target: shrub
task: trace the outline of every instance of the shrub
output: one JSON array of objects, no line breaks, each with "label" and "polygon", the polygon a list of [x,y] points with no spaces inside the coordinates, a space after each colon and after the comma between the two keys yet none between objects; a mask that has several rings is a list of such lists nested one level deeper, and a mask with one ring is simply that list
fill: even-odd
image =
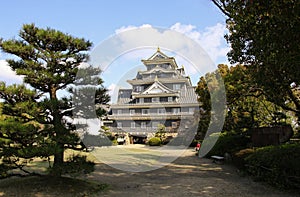
[{"label": "shrub", "polygon": [[96,146],[100,147],[101,146],[111,146],[112,144],[112,143],[107,137],[102,134],[96,135],[92,135],[87,133],[85,134],[84,135],[82,141],[86,147]]},{"label": "shrub", "polygon": [[163,145],[165,145],[169,143],[173,140],[173,137],[171,136],[167,136],[162,142]]},{"label": "shrub", "polygon": [[246,158],[252,154],[253,152],[254,154],[254,149],[248,148],[247,149],[243,149],[233,154],[232,160],[233,158],[233,163],[237,168],[241,170],[245,170],[246,164],[245,158]]},{"label": "shrub", "polygon": [[247,144],[250,142],[250,138],[246,136],[241,135],[237,135],[221,134],[218,139],[216,143],[212,149],[208,152],[207,156],[217,155],[221,155],[222,157],[225,153],[229,153],[231,155],[240,150],[243,149],[247,148]]},{"label": "shrub", "polygon": [[274,146],[270,146],[257,149],[256,151],[245,159],[248,165],[247,170],[256,180],[264,181],[272,185],[282,188],[300,188],[300,144],[284,144],[286,145]]},{"label": "shrub", "polygon": [[162,143],[160,138],[158,137],[154,137],[150,139],[149,138],[148,144],[151,146],[160,146]]},{"label": "shrub", "polygon": [[114,146],[118,145],[118,143],[117,139],[113,139],[112,142],[113,147]]}]

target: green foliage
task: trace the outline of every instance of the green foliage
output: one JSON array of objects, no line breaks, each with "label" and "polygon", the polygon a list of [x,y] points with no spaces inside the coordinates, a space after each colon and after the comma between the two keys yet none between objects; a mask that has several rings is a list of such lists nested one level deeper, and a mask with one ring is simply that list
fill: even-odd
[{"label": "green foliage", "polygon": [[[237,151],[238,151],[247,147],[247,145],[250,141],[251,140],[247,137],[242,135],[240,135],[221,134],[220,135],[216,143],[212,149],[211,149],[207,155],[207,156],[218,155],[222,156],[226,153],[228,153],[231,155]],[[203,147],[206,145],[204,144],[201,146]],[[208,143],[206,142],[204,141],[204,143]]]},{"label": "green foliage", "polygon": [[198,140],[194,139],[189,146],[190,147],[196,147],[197,143],[200,143],[201,145],[202,141],[203,140]]},{"label": "green foliage", "polygon": [[155,137],[159,138],[162,143],[165,141],[166,137],[166,130],[164,125],[163,124],[159,124],[157,130],[156,134],[155,132]]},{"label": "green foliage", "polygon": [[152,146],[160,146],[162,143],[161,139],[158,137],[152,137],[154,138],[150,138],[148,142],[149,145]]},{"label": "green foliage", "polygon": [[204,77],[201,77],[199,81],[196,90],[197,95],[198,93],[199,98],[200,99],[198,99],[201,104],[201,110],[199,111],[200,117],[199,125],[198,126],[197,133],[195,137],[197,140],[202,139],[204,139],[205,135],[209,125],[211,117],[211,101],[209,92],[208,88],[207,83]]},{"label": "green foliage", "polygon": [[116,139],[116,136],[111,133],[113,132],[105,131],[104,134],[108,139],[112,140]]},{"label": "green foliage", "polygon": [[[223,81],[217,69],[216,71],[206,74],[205,77],[201,77],[196,88],[196,93],[199,95],[198,100],[200,104],[199,118],[200,118],[197,131],[196,139],[203,139],[205,135],[209,135],[212,133],[206,133],[210,125],[211,126],[217,128],[221,128],[220,124],[222,124],[226,113],[225,105],[226,105],[225,93],[225,89]],[[219,131],[214,131],[210,130],[210,132],[217,132]]]},{"label": "green foliage", "polygon": [[101,130],[102,129],[106,132],[111,134],[109,131],[109,127],[105,126],[101,126]]},{"label": "green foliage", "polygon": [[196,91],[199,96],[199,100],[202,105],[200,112],[201,119],[200,119],[198,131],[196,139],[203,139],[210,123],[217,120],[211,118],[211,106],[209,90],[206,81],[214,81],[214,73],[220,73],[220,75],[223,79],[227,96],[226,102],[227,112],[223,128],[223,132],[231,132],[244,134],[252,128],[267,126],[272,126],[286,124],[290,119],[285,115],[285,111],[280,107],[268,101],[265,95],[261,91],[254,79],[250,73],[250,69],[245,66],[239,64],[235,66],[229,67],[223,64],[218,65],[218,70],[212,73],[207,73],[205,77],[201,77],[197,87]]},{"label": "green foliage", "polygon": [[86,156],[78,155],[73,155],[65,162],[60,166],[60,169],[56,168],[51,168],[49,169],[51,174],[55,174],[57,173],[52,171],[60,170],[59,171],[59,173],[66,174],[72,174],[73,176],[77,176],[83,173],[85,174],[90,173],[94,171],[94,163],[90,161],[88,161]]},{"label": "green foliage", "polygon": [[86,147],[90,147],[99,146],[97,147],[106,146],[111,146],[112,144],[112,143],[106,136],[101,133],[98,135],[92,135],[87,133],[85,134],[84,135],[82,141]]},{"label": "green foliage", "polygon": [[118,143],[117,139],[114,139],[110,142],[112,142],[112,145],[118,145]]},{"label": "green foliage", "polygon": [[[95,108],[95,104],[103,104],[109,101],[109,97],[106,93],[107,90],[102,86],[103,81],[99,77],[100,70],[91,66],[84,68],[79,68],[80,64],[88,60],[88,56],[87,52],[91,47],[92,43],[82,38],[77,38],[50,28],[44,29],[39,28],[32,24],[28,24],[23,26],[19,34],[20,38],[5,40],[0,38],[0,47],[2,51],[15,55],[17,58],[7,60],[11,68],[19,75],[24,75],[24,82],[28,84],[33,90],[28,89],[25,85],[17,85],[7,86],[3,83],[0,84],[0,97],[3,101],[1,107],[2,114],[0,120],[0,159],[7,168],[17,168],[27,173],[23,168],[29,162],[36,157],[48,158],[49,156],[54,155],[54,163],[52,169],[53,175],[60,176],[64,171],[64,152],[66,148],[77,149],[80,142],[79,136],[74,130],[79,129],[84,130],[87,125],[74,125],[68,120],[74,118],[85,118],[94,117],[105,114],[103,110]],[[57,94],[59,90],[69,91],[70,95],[74,96],[72,100],[70,97],[59,98]],[[68,161],[68,165],[72,162],[79,164],[77,160]],[[86,87],[87,83],[95,86],[93,87]],[[82,112],[90,112],[86,114]]]},{"label": "green foliage", "polygon": [[241,170],[245,170],[247,162],[245,160],[247,157],[254,153],[255,150],[251,148],[245,148],[247,149],[243,149],[235,153],[234,153],[232,157],[234,165]]},{"label": "green foliage", "polygon": [[238,63],[246,65],[252,70],[251,74],[268,100],[280,106],[284,109],[293,112],[300,122],[300,99],[299,95],[300,75],[299,64],[300,54],[299,56],[300,45],[295,41],[300,40],[299,28],[300,24],[300,2],[296,0],[268,1],[264,1],[212,0],[227,17],[227,26],[229,33],[225,37],[230,44],[232,48],[228,55],[230,63]]},{"label": "green foliage", "polygon": [[278,146],[270,146],[257,149],[256,151],[245,159],[248,165],[247,171],[252,175],[255,179],[267,182],[272,185],[282,188],[300,188],[300,144],[299,143],[295,144],[286,144]]},{"label": "green foliage", "polygon": [[265,126],[273,126],[278,125],[285,124],[288,119],[285,114],[282,108],[268,101],[265,95],[261,91],[251,74],[251,70],[245,66],[241,65],[232,66],[230,68],[226,65],[218,65],[218,69],[222,76],[224,80],[227,98],[227,105],[228,111],[225,122],[224,127],[224,131],[233,131],[241,133],[250,129],[253,128]]}]

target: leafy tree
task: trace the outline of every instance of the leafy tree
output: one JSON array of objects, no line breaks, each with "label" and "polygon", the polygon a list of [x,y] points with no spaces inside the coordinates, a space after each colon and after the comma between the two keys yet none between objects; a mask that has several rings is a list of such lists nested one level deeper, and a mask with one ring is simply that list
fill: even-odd
[{"label": "leafy tree", "polygon": [[[105,103],[110,99],[106,94],[107,90],[101,85],[103,81],[99,77],[99,70],[90,66],[86,69],[79,66],[88,59],[87,51],[91,48],[92,43],[82,38],[76,38],[72,36],[50,28],[44,29],[39,28],[32,24],[25,24],[19,33],[20,39],[1,40],[0,44],[0,48],[5,52],[15,55],[17,58],[8,60],[9,66],[19,75],[24,75],[24,82],[28,84],[33,90],[26,89],[24,85],[20,86],[6,86],[2,83],[0,96],[4,101],[3,114],[5,121],[1,121],[0,127],[1,133],[1,157],[3,162],[8,166],[22,168],[16,162],[12,163],[10,158],[14,157],[17,161],[23,159],[31,159],[35,157],[48,157],[54,154],[54,163],[51,171],[53,175],[60,176],[64,171],[64,167],[71,166],[64,161],[64,152],[66,148],[81,149],[79,145],[80,140],[78,135],[75,131],[75,126],[70,122],[68,118],[78,117],[79,112],[89,109],[94,109],[95,104]],[[68,91],[75,96],[73,100],[69,97],[58,98],[58,91]],[[83,85],[89,83],[96,85],[93,90]],[[73,160],[69,162],[74,162],[78,161],[78,156]],[[81,95],[82,102],[76,102]],[[84,96],[85,91],[90,93]],[[79,117],[88,118],[88,115]],[[86,74],[77,75],[81,72]]]},{"label": "leafy tree", "polygon": [[250,75],[251,70],[245,66],[239,64],[235,66],[229,67],[223,64],[220,64],[217,71],[211,73],[207,73],[205,77],[201,77],[195,92],[199,95],[199,100],[202,105],[200,112],[201,118],[199,124],[198,132],[196,138],[203,139],[206,132],[211,121],[211,115],[213,112],[211,106],[211,98],[210,91],[206,83],[212,83],[216,72],[220,74],[224,81],[226,93],[226,108],[227,114],[225,118],[225,122],[223,128],[223,132],[241,133],[249,130],[249,129],[261,126],[272,126],[282,124],[286,124],[286,120],[287,118],[283,109],[267,100],[265,96],[260,90],[257,84],[253,79],[251,73]]},{"label": "leafy tree", "polygon": [[201,107],[199,111],[200,117],[197,133],[195,137],[196,140],[203,139],[204,139],[206,132],[209,126],[211,115],[211,103],[210,94],[207,85],[207,81],[206,83],[205,77],[201,76],[196,89],[196,93],[198,94],[199,98],[199,102],[201,103]]},{"label": "leafy tree", "polygon": [[[238,64],[238,65],[229,67],[222,64],[218,66],[218,69],[224,79],[225,86],[226,90],[227,100],[227,114],[225,123],[224,130],[229,131],[241,132],[246,131],[252,128],[263,126],[273,126],[282,124],[286,124],[286,120],[285,111],[281,107],[274,104],[267,100],[266,96],[261,92],[251,74],[251,70],[245,66]],[[283,115],[281,118],[279,114]]]},{"label": "leafy tree", "polygon": [[165,142],[164,141],[166,138],[166,130],[164,125],[162,124],[158,124],[157,132],[155,133],[155,137],[158,137],[159,138],[161,142]]},{"label": "leafy tree", "polygon": [[229,59],[231,63],[240,63],[248,66],[252,71],[251,73],[267,99],[286,110],[293,112],[298,118],[298,124],[300,121],[300,95],[299,97],[300,73],[299,64],[300,56],[299,52],[300,46],[298,42],[300,39],[299,29],[300,23],[300,4],[299,0],[266,1],[244,0],[246,1],[230,0],[212,0],[215,5],[226,15],[227,19],[226,21],[229,32],[225,37],[231,45],[232,49],[228,54]]},{"label": "leafy tree", "polygon": [[[223,81],[220,74],[217,69],[217,71],[209,73],[201,77],[196,88],[196,92],[199,96],[198,100],[199,100],[201,106],[200,109],[200,118],[198,126],[198,132],[197,130],[196,140],[203,139],[205,135],[209,135],[213,133],[218,133],[223,126],[224,118],[226,113],[225,108],[226,103],[225,92]],[[209,133],[206,132],[209,131]]]}]

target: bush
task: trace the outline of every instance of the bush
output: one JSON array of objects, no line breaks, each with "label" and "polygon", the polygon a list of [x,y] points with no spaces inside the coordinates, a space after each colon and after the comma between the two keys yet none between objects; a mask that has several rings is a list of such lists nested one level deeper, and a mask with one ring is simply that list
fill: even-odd
[{"label": "bush", "polygon": [[220,134],[220,135],[216,143],[212,149],[208,152],[207,156],[218,155],[222,156],[226,153],[228,153],[231,155],[240,150],[243,149],[247,148],[247,144],[250,142],[250,138],[246,136],[240,135],[236,135]]},{"label": "bush", "polygon": [[84,135],[82,141],[86,147],[97,146],[97,147],[106,146],[111,146],[112,144],[112,143],[104,134],[94,135],[92,135],[87,133],[85,134]]},{"label": "bush", "polygon": [[160,146],[162,143],[160,138],[158,137],[154,137],[150,139],[149,138],[148,144],[151,146]]},{"label": "bush", "polygon": [[118,143],[117,139],[113,139],[112,142],[113,147],[114,146],[118,145]]},{"label": "bush", "polygon": [[163,141],[162,143],[163,145],[167,145],[169,143],[173,140],[173,137],[172,136],[167,136]]},{"label": "bush", "polygon": [[272,185],[276,186],[280,188],[300,188],[300,144],[284,144],[286,145],[274,146],[270,146],[257,149],[254,153],[247,157],[245,160],[248,164],[247,171],[251,175],[257,180],[264,181]]},{"label": "bush", "polygon": [[233,158],[233,163],[237,168],[241,170],[245,170],[246,164],[246,163],[245,159],[253,153],[254,153],[254,149],[248,148],[247,149],[243,149],[239,151],[234,154],[233,155],[232,160]]}]

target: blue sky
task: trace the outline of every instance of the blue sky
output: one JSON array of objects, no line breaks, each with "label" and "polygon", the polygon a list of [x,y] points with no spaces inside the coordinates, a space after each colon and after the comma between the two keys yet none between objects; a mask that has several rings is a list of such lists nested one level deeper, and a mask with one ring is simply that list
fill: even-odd
[{"label": "blue sky", "polygon": [[[213,4],[210,0],[153,0],[149,1],[135,0],[108,0],[104,1],[100,0],[63,0],[41,1],[33,0],[29,1],[15,0],[1,1],[0,22],[0,37],[7,39],[17,37],[19,31],[23,24],[30,23],[34,23],[40,27],[50,27],[72,35],[78,37],[83,37],[93,42],[95,47],[99,45],[103,41],[115,34],[133,28],[138,28],[146,26],[165,28],[182,33],[199,43],[202,47],[212,58],[215,64],[227,62],[226,58],[226,54],[229,49],[223,37],[226,31],[225,24],[225,18],[222,14]],[[20,79],[13,74],[6,65],[5,59],[10,57],[3,53],[0,53],[0,80],[10,83],[16,82],[20,83]],[[120,59],[114,63],[122,62],[124,70],[118,72],[117,65],[111,65],[116,67],[115,72],[120,74],[125,72],[132,71],[130,64],[137,64],[140,60],[140,56],[135,56],[139,59],[134,60],[126,58]],[[103,77],[106,82],[105,85],[113,90],[118,82],[115,80],[121,77],[110,76],[108,71]],[[203,73],[191,73],[194,85]],[[146,59],[152,55],[151,51],[142,52]],[[176,61],[180,64],[188,64],[183,61],[183,63]],[[168,56],[173,54],[167,52]],[[128,59],[128,62],[123,62]]]}]

